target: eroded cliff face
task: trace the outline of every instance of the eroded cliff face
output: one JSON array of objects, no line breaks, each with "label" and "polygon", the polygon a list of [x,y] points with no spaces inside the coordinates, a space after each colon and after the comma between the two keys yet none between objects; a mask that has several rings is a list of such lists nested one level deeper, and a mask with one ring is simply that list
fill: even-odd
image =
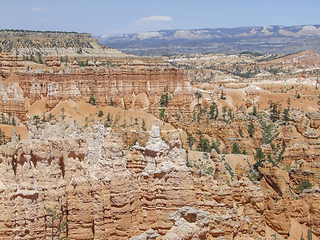
[{"label": "eroded cliff face", "polygon": [[[293,201],[286,190],[282,178],[274,177],[280,174],[262,174],[265,185],[251,182],[244,173],[232,177],[226,169],[222,159],[217,156],[212,159],[216,164],[216,173],[212,176],[200,176],[187,166],[186,153],[182,148],[179,135],[173,135],[168,145],[161,139],[160,130],[156,123],[152,127],[146,147],[136,145],[124,151],[121,135],[97,122],[92,127],[86,128],[78,126],[76,122],[52,122],[35,125],[32,121],[28,124],[30,133],[28,140],[18,142],[14,137],[12,142],[0,147],[1,172],[0,179],[0,193],[3,216],[0,221],[0,232],[3,239],[42,239],[51,234],[51,228],[44,221],[50,217],[46,211],[55,207],[61,215],[61,220],[67,220],[68,227],[62,232],[61,236],[67,236],[71,239],[126,239],[143,233],[151,228],[164,239],[206,238],[210,239],[221,236],[227,239],[238,237],[251,237],[255,239],[263,238],[266,233],[266,224],[282,234],[287,235],[290,230],[290,218],[298,218],[305,222],[311,210],[313,214],[314,233],[318,233],[318,205],[313,204],[319,197],[319,192],[309,192],[297,201]],[[281,194],[277,194],[274,189],[280,189]],[[144,235],[155,234],[152,230]],[[293,207],[295,211],[286,211]]]},{"label": "eroded cliff face", "polygon": [[137,60],[130,64],[124,64],[117,67],[104,66],[98,61],[88,61],[88,67],[79,67],[77,63],[66,66],[61,65],[60,59],[52,58],[48,59],[45,65],[30,63],[32,67],[29,67],[29,63],[16,58],[5,51],[0,56],[0,67],[1,75],[0,90],[1,112],[6,113],[10,112],[21,119],[24,123],[27,119],[26,110],[39,100],[45,103],[46,111],[50,111],[62,101],[67,100],[90,102],[90,98],[94,98],[96,105],[101,106],[107,105],[128,110],[133,109],[143,109],[157,116],[159,115],[159,102],[161,95],[165,92],[173,98],[173,112],[177,109],[187,112],[191,112],[190,108],[191,98],[193,94],[193,90],[190,84],[187,80],[182,70],[162,65],[152,66],[147,66],[142,62]]},{"label": "eroded cliff face", "polygon": [[[285,237],[294,229],[293,220],[305,227],[312,227],[313,233],[319,236],[319,158],[320,112],[312,110],[308,112],[288,106],[289,112],[285,120],[279,113],[274,122],[271,117],[273,108],[264,108],[253,114],[256,99],[263,99],[265,91],[250,84],[238,93],[219,86],[210,93],[203,91],[207,98],[197,99],[195,92],[200,90],[192,87],[181,70],[161,65],[149,65],[138,61],[116,67],[104,66],[97,61],[89,61],[87,67],[79,67],[77,63],[64,65],[54,57],[41,67],[37,63],[29,70],[13,57],[4,52],[0,57],[2,75],[0,85],[0,111],[18,117],[24,123],[38,113],[35,108],[42,106],[43,120],[28,123],[29,140],[19,141],[14,136],[12,142],[0,147],[0,185],[1,209],[5,209],[0,224],[0,234],[5,239],[40,239],[50,236],[50,227],[46,223],[50,218],[46,209],[56,208],[68,225],[61,235],[74,239],[129,239],[160,238],[167,239],[212,239],[220,237],[227,239],[265,239],[268,227]],[[208,153],[198,153],[192,169],[179,135],[171,135],[179,131],[186,149],[202,148],[200,138],[206,138],[210,144],[216,143],[223,154],[233,152],[235,143],[239,150],[228,158],[234,162],[243,159],[231,167],[222,154],[212,150],[210,159]],[[158,124],[146,126],[146,118],[161,118],[162,131],[169,143],[162,141]],[[251,158],[252,164],[258,148],[265,156],[256,168],[249,166],[244,159]],[[69,109],[68,117],[82,121],[79,125],[75,122],[65,122],[60,114],[64,106]],[[305,180],[313,185],[313,190],[300,190],[300,185]],[[55,114],[59,122],[42,123],[50,118],[49,114]],[[197,142],[190,146],[187,140],[188,135],[196,137]],[[281,101],[277,101],[275,110],[282,112]],[[103,118],[97,115],[100,109],[105,110]],[[93,97],[95,105],[87,104]],[[245,151],[251,156],[239,155]],[[90,113],[81,116],[85,110]],[[140,144],[133,145],[137,139]],[[131,122],[136,117],[136,124]]]},{"label": "eroded cliff face", "polygon": [[105,68],[101,67],[65,69],[58,72],[43,71],[38,72],[20,72],[19,77],[20,85],[24,93],[24,96],[29,98],[31,104],[41,98],[45,98],[47,107],[51,110],[59,101],[68,99],[89,101],[91,94],[95,99],[97,104],[103,105],[112,100],[115,107],[119,107],[128,109],[135,108],[140,108],[141,104],[145,106],[145,103],[139,103],[138,95],[147,95],[149,99],[156,98],[158,101],[165,88],[172,94],[179,88],[185,91],[189,84],[186,80],[181,70],[170,68],[157,68],[137,66],[138,67]]}]

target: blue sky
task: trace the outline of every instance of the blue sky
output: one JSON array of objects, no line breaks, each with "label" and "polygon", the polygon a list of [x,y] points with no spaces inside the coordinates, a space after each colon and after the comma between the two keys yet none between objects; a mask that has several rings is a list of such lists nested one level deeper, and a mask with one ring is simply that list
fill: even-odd
[{"label": "blue sky", "polygon": [[134,33],[144,31],[156,31],[162,29],[188,29],[211,28],[225,28],[247,26],[257,26],[280,25],[286,26],[316,24],[320,24],[320,0],[314,0],[210,0],[116,0],[112,1],[106,0],[40,0],[0,0],[0,29],[54,30],[65,31],[88,32],[95,36],[113,34]]}]

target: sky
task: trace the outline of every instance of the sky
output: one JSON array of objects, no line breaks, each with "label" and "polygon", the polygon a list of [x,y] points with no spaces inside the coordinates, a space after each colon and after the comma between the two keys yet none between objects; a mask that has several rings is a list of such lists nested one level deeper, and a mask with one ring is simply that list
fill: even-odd
[{"label": "sky", "polygon": [[320,25],[320,0],[314,0],[193,0],[85,0],[0,0],[0,29],[16,29],[50,31],[64,31],[87,32],[95,36],[119,34],[126,34],[149,31],[180,29],[225,28],[252,26],[261,26],[280,25],[284,26],[305,25]]}]

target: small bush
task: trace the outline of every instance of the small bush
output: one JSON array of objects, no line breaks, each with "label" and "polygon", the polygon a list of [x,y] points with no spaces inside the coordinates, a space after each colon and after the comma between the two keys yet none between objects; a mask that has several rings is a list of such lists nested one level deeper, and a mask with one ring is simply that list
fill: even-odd
[{"label": "small bush", "polygon": [[99,110],[98,117],[102,117],[104,114],[102,110]]},{"label": "small bush", "polygon": [[313,184],[308,181],[305,180],[305,181],[300,182],[299,186],[295,189],[298,191],[300,191],[301,194],[303,192],[303,190],[312,188],[313,186]]}]

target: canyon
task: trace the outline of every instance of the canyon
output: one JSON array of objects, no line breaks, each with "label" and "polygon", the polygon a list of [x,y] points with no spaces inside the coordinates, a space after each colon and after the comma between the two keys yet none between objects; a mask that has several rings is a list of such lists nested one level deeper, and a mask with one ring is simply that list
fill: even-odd
[{"label": "canyon", "polygon": [[[44,239],[52,237],[52,230],[57,231],[56,237],[67,237],[71,239],[240,239],[298,239],[309,236],[316,240],[320,235],[319,175],[320,133],[319,90],[320,56],[312,50],[288,55],[242,53],[237,55],[215,54],[178,55],[161,58],[138,57],[98,45],[90,34],[80,34],[7,32],[3,31],[0,35],[11,41],[20,54],[15,55],[15,48],[3,50],[0,56],[0,112],[0,127],[7,137],[6,143],[0,146],[0,194],[3,217],[0,221],[0,239]],[[17,45],[23,38],[25,43],[32,33],[32,42],[45,42],[37,48],[43,58],[41,64],[30,46]],[[51,38],[60,41],[62,51],[52,53],[53,46],[47,44]],[[79,45],[89,47],[89,42],[97,52],[76,53]],[[77,44],[68,49],[65,45],[69,38]],[[32,61],[25,56],[35,56]],[[54,224],[49,225],[55,215]]]},{"label": "canyon", "polygon": [[[261,176],[260,183],[252,182],[248,179],[243,169],[231,177],[224,168],[223,161],[220,157],[211,156],[216,165],[213,176],[198,176],[192,168],[187,167],[185,156],[186,152],[181,147],[180,135],[172,135],[168,146],[160,137],[160,130],[155,121],[152,127],[145,148],[136,144],[124,152],[121,135],[97,122],[91,127],[85,128],[78,126],[76,121],[66,122],[54,122],[42,123],[36,126],[34,122],[29,123],[29,140],[13,141],[1,147],[1,208],[4,209],[0,230],[3,239],[23,239],[44,238],[50,229],[45,223],[46,215],[45,209],[57,207],[68,222],[68,227],[64,234],[74,239],[126,239],[151,228],[159,234],[164,235],[163,239],[184,239],[188,237],[212,239],[222,236],[228,239],[236,239],[249,238],[258,239],[266,235],[266,225],[270,226],[281,235],[289,235],[292,219],[307,223],[311,213],[314,233],[319,234],[318,222],[319,192],[315,191],[306,192],[296,200],[292,200],[284,171],[269,164],[263,165],[259,170]],[[307,164],[304,168],[305,173],[311,166]]]}]

